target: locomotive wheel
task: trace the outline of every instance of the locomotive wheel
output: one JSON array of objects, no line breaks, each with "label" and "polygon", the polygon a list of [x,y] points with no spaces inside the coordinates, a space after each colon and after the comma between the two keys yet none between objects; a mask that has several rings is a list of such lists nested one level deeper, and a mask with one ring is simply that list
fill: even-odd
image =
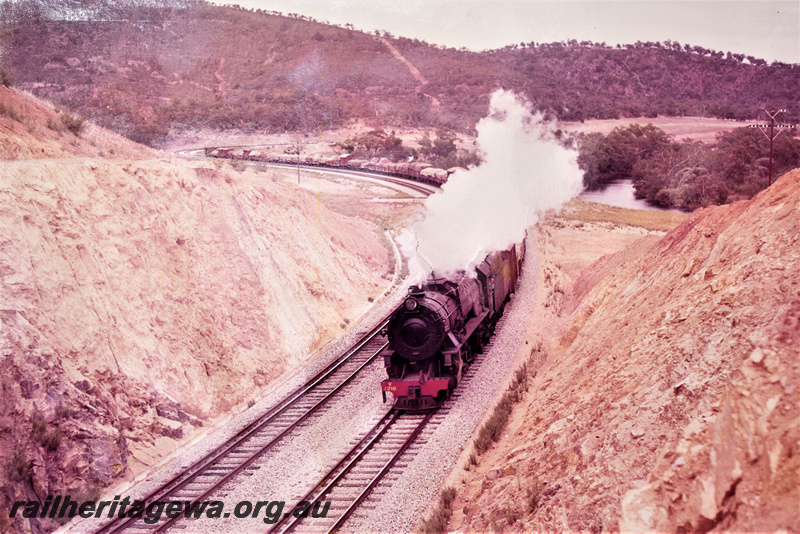
[{"label": "locomotive wheel", "polygon": [[496,320],[493,316],[488,323],[486,323],[481,340],[482,345],[487,345],[491,338],[494,333],[495,324]]},{"label": "locomotive wheel", "polygon": [[480,332],[475,332],[469,341],[469,349],[468,358],[467,362],[471,364],[474,359],[474,356],[478,354],[483,354],[483,328]]}]

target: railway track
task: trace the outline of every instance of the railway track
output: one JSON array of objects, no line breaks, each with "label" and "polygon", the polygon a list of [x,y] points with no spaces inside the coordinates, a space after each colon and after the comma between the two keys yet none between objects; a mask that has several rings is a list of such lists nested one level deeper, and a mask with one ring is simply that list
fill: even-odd
[{"label": "railway track", "polygon": [[[386,325],[384,321],[360,339],[354,347],[241,431],[227,442],[216,449],[141,500],[148,502],[172,500],[185,501],[201,501],[220,491],[222,487],[253,466],[255,462],[311,417],[320,413],[341,390],[374,361],[387,343],[381,332]],[[104,525],[95,532],[104,533],[139,530],[149,532],[161,532],[173,526],[180,518],[164,518],[156,524],[145,524],[141,518],[117,518]]]},{"label": "railway track", "polygon": [[[386,478],[430,422],[436,411],[414,412],[391,410],[363,437],[359,440],[345,456],[326,473],[315,487],[298,501],[308,504],[290,514],[286,514],[268,530],[272,534],[287,533],[300,528],[303,532],[314,531],[332,532],[339,529],[365,501],[373,490]],[[317,512],[309,514],[309,510]]]},{"label": "railway track", "polygon": [[[409,179],[393,177],[389,175],[377,172],[369,171],[361,171],[350,169],[345,170],[331,167],[323,167],[301,164],[299,164],[300,169],[306,171],[314,171],[343,176],[356,176],[365,178],[369,178],[401,186],[427,196],[431,195],[434,191],[432,186],[427,187],[416,183]],[[265,165],[290,169],[297,169],[298,164],[291,164],[272,162],[264,162],[248,161],[248,163]]]},{"label": "railway track", "polygon": [[[399,476],[447,413],[475,374],[485,356],[481,353],[467,369],[458,388],[440,409],[421,412],[390,410],[368,431],[357,438],[352,447],[312,486],[313,480],[308,481],[309,490],[303,497],[286,503],[303,502],[313,514],[293,514],[291,507],[268,532],[355,530],[369,525],[359,525],[359,521],[369,517],[369,511]],[[202,502],[213,496],[225,495],[240,477],[258,468],[259,459],[316,414],[320,414],[335,396],[363,370],[369,366],[387,344],[381,332],[387,325],[384,321],[366,335],[349,351],[229,440],[149,495],[140,499],[145,502],[165,501]],[[150,533],[184,528],[187,524],[175,525],[187,519],[179,515],[173,518],[163,517],[155,524],[146,524],[142,518],[115,518],[95,532],[141,531]],[[363,173],[369,177],[396,183],[429,195],[431,190],[407,181],[373,173]],[[325,172],[347,175],[355,172],[325,168]],[[267,163],[272,165],[296,168],[295,164]],[[506,319],[502,316],[496,327],[500,328]],[[320,508],[328,510],[322,518],[318,512]],[[490,340],[483,352],[488,352],[492,345]],[[308,170],[320,170],[312,166],[302,166]],[[304,491],[301,485],[293,497]]]},{"label": "railway track", "polygon": [[[370,530],[370,525],[359,524],[359,519],[367,518],[369,511],[413,459],[419,447],[426,443],[429,436],[438,423],[444,420],[463,390],[473,378],[493,344],[493,338],[487,344],[483,353],[477,355],[464,374],[458,387],[440,408],[422,412],[390,411],[347,452],[314,486],[311,490],[296,502],[307,503],[301,508],[296,507],[277,521],[269,530],[269,534],[283,534],[295,531],[310,532],[322,532]],[[505,317],[501,316],[496,325],[499,330],[505,322]],[[324,517],[320,517],[327,501],[331,502]]]},{"label": "railway track", "polygon": [[[241,160],[251,164],[270,166],[295,170],[299,167],[302,171],[315,171],[338,175],[373,179],[401,186],[421,194],[427,197],[441,188],[431,185],[427,186],[418,183],[410,179],[400,178],[374,171],[365,171],[353,169],[345,169],[333,167],[325,167],[303,164],[246,160]],[[182,150],[175,153],[178,156],[189,159],[213,159],[206,156],[202,156],[195,154],[196,150]],[[215,157],[221,159],[234,159],[232,158],[223,158]]]},{"label": "railway track", "polygon": [[[444,419],[461,392],[472,379],[492,344],[492,339],[467,369],[457,389],[440,409],[421,412],[388,410],[371,429],[357,438],[350,449],[314,484],[309,481],[310,491],[294,502],[306,503],[302,510],[294,506],[268,529],[270,534],[298,531],[328,532],[358,529],[360,519],[365,519],[380,497],[402,473],[439,422]],[[171,500],[200,502],[218,493],[226,493],[222,487],[235,482],[235,477],[247,471],[263,455],[320,409],[376,358],[387,343],[380,332],[387,324],[383,321],[366,335],[350,350],[231,439],[142,500],[149,502]],[[171,519],[166,517],[154,524],[145,524],[141,518],[116,518],[95,532],[163,532],[172,528],[183,528],[177,522],[187,520],[180,515]],[[496,325],[499,329],[506,320],[502,316]]]}]

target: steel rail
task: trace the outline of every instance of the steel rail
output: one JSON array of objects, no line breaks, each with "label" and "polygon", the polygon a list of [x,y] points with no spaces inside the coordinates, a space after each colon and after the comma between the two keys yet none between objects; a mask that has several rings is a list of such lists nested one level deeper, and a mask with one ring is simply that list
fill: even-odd
[{"label": "steel rail", "polygon": [[[250,457],[216,482],[204,492],[194,499],[196,501],[202,501],[211,495],[250,465],[298,426],[306,420],[322,406],[325,404],[343,388],[364,368],[372,362],[389,343],[385,343],[382,347],[377,350],[369,359],[362,364],[342,382],[334,389],[298,418],[286,428]],[[167,520],[168,521],[153,532],[163,532],[181,518],[181,515]],[[186,481],[173,491],[173,494],[187,485],[190,481]]]},{"label": "steel rail", "polygon": [[361,493],[356,498],[352,504],[348,507],[334,524],[328,529],[328,533],[334,532],[340,528],[350,516],[361,504],[386,475],[426,426],[434,414],[436,410],[431,410],[419,424],[419,425],[407,439],[400,448],[375,476]]},{"label": "steel rail", "polygon": [[[401,416],[415,413],[401,410],[391,410],[369,431],[364,436],[349,452],[342,456],[341,460],[326,473],[315,486],[298,501],[309,503],[307,509],[311,510],[316,503],[320,502],[325,495],[334,488],[355,468],[368,452],[374,448],[398,420]],[[385,476],[400,457],[414,441],[430,420],[436,411],[431,409],[417,425],[410,435],[406,437],[399,448],[372,479],[329,530],[331,532],[340,527],[346,520],[360,505],[372,490]],[[285,533],[293,531],[306,517],[296,517],[290,513],[285,515],[269,529],[268,534]]]},{"label": "steel rail", "polygon": [[[310,503],[309,509],[330,489],[339,481],[366,452],[391,426],[400,416],[400,411],[390,410],[366,433],[362,439],[345,454],[341,458],[320,480],[312,489],[299,499],[297,503],[305,501]],[[291,514],[285,515],[268,529],[268,534],[277,533],[289,517],[294,517],[282,532],[288,532],[301,521]],[[342,468],[354,452],[359,451],[360,451],[344,468],[337,476],[337,471]]]},{"label": "steel rail", "polygon": [[[179,473],[167,482],[151,492],[147,496],[137,500],[151,502],[172,496],[232,452],[265,428],[276,419],[284,414],[313,390],[329,378],[378,335],[387,323],[385,319],[364,335],[358,343],[344,354],[319,372],[307,382],[288,395],[263,415],[248,425],[225,443],[216,448],[199,460]],[[268,449],[317,410],[356,376],[361,370],[372,362],[386,345],[385,343],[343,381],[302,415],[285,430],[245,461],[249,465]],[[119,532],[140,518],[118,517],[99,528],[95,533]],[[237,475],[242,469],[237,469]]]}]

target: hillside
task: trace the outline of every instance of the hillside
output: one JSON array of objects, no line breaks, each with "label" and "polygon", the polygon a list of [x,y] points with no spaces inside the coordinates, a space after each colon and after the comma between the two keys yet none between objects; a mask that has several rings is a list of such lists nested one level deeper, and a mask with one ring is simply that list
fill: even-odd
[{"label": "hillside", "polygon": [[[333,339],[387,287],[388,255],[381,229],[361,218],[341,215],[318,203],[317,193],[301,189],[274,176],[199,162],[181,162],[91,125],[76,134],[59,126],[60,116],[51,106],[0,86],[0,174],[3,178],[0,202],[0,322],[0,531],[9,529],[8,509],[12,501],[57,493],[90,496],[119,479],[130,479],[212,422],[251,399],[287,370],[297,367],[316,350]],[[41,531],[55,525],[16,518],[13,529]]]},{"label": "hillside", "polygon": [[637,43],[616,49],[600,43],[529,43],[481,53],[442,48],[400,37],[371,35],[306,19],[195,2],[179,3],[164,8],[99,3],[94,13],[43,0],[3,3],[6,22],[0,29],[4,46],[3,66],[16,86],[62,104],[77,113],[137,141],[154,145],[189,129],[314,133],[336,128],[356,119],[378,127],[446,127],[468,132],[487,111],[489,94],[500,86],[525,96],[538,109],[563,120],[694,115],[741,119],[759,118],[765,105],[787,107],[786,121],[799,120],[797,89],[800,79],[798,65],[768,64],[763,60],[674,43]]},{"label": "hillside", "polygon": [[538,228],[544,286],[541,307],[531,324],[531,331],[541,332],[543,353],[531,351],[533,370],[528,389],[497,444],[480,458],[476,469],[454,473],[452,483],[463,488],[456,500],[450,530],[579,531],[798,531],[800,412],[798,344],[800,340],[800,170],[794,170],[751,200],[698,211],[663,237],[652,236],[611,246],[620,252],[602,257],[601,244],[610,245],[607,232],[585,217],[568,214]]},{"label": "hillside", "polygon": [[463,51],[434,49],[422,43],[399,39],[398,48],[431,81],[426,90],[437,97],[443,108],[464,117],[480,116],[485,95],[494,86],[509,88],[524,96],[539,110],[565,121],[582,121],[588,119],[617,119],[621,117],[706,116],[740,120],[761,117],[766,102],[786,102],[794,119],[798,117],[796,81],[800,73],[797,65],[775,64],[768,66],[765,61],[691,46],[668,41],[664,43],[642,42],[615,48],[592,42],[523,43],[498,50],[476,54]]}]

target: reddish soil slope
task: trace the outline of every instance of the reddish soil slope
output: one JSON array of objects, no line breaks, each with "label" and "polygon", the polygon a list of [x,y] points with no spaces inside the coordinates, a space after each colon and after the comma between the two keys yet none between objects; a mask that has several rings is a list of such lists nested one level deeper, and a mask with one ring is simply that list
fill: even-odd
[{"label": "reddish soil slope", "polygon": [[[661,239],[650,238],[588,268],[575,290],[586,295],[566,322],[564,333],[549,337],[554,343],[504,438],[467,477],[467,488],[451,528],[509,528],[527,531],[628,530],[670,531],[683,530],[800,531],[798,468],[800,455],[800,358],[800,170],[795,170],[750,201],[698,211]],[[598,282],[591,272],[597,268],[608,273]]]}]

